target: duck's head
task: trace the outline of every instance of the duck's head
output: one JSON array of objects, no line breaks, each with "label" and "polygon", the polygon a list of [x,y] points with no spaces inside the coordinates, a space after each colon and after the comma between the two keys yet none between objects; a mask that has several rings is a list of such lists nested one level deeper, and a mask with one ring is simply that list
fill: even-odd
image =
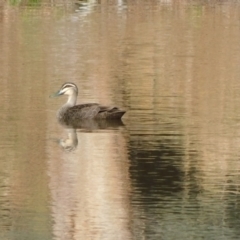
[{"label": "duck's head", "polygon": [[78,90],[77,86],[73,83],[69,82],[64,83],[61,87],[60,90],[50,96],[51,97],[57,97],[61,95],[70,95],[68,96],[76,95],[78,94]]}]

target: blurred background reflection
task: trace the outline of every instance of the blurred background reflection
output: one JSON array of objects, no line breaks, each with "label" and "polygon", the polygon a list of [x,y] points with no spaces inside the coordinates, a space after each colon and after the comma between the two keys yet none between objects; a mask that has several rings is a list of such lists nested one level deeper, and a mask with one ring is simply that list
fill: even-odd
[{"label": "blurred background reflection", "polygon": [[[0,75],[1,87],[0,132],[0,239],[40,240],[45,239],[107,239],[165,239],[239,239],[240,207],[239,191],[240,177],[239,149],[240,137],[239,127],[240,113],[240,41],[240,6],[238,1],[126,1],[10,0],[0,2]],[[103,123],[89,122],[66,127],[59,124],[56,118],[56,111],[65,102],[66,98],[50,99],[49,95],[67,81],[75,82],[79,88],[78,102],[96,102],[108,105],[115,105],[127,111],[122,123],[111,125]]]}]

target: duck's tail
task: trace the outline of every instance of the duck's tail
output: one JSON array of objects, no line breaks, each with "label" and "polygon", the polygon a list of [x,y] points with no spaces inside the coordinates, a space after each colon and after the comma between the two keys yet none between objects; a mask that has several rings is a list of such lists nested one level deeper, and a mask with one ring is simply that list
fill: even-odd
[{"label": "duck's tail", "polygon": [[126,112],[126,111],[118,109],[117,107],[105,107],[101,106],[101,108],[97,117],[97,118],[114,119],[121,119],[121,118]]},{"label": "duck's tail", "polygon": [[108,118],[113,119],[121,119],[122,117],[126,112],[127,111],[120,110],[116,110],[118,111],[110,112]]}]

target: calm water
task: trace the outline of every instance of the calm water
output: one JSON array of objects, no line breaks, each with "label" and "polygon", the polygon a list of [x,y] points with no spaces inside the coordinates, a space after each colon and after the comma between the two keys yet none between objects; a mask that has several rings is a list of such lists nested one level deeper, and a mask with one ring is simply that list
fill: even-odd
[{"label": "calm water", "polygon": [[[240,3],[236,1],[94,1],[74,3],[69,1],[49,1],[11,0],[0,2],[0,74],[1,86],[0,133],[0,240],[86,240],[90,239],[111,240],[158,240],[193,239],[228,240],[240,238],[240,47]],[[76,129],[63,127],[56,120],[56,111],[65,102],[67,98],[50,99],[49,95],[57,90],[66,81],[75,82],[79,88],[78,102],[97,102],[110,105],[115,105],[127,110],[122,124],[112,124],[93,122],[84,123]]]}]

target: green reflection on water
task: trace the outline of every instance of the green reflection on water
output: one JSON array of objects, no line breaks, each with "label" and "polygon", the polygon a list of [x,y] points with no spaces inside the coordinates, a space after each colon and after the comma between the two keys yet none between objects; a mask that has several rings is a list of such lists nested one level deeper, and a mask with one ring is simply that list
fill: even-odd
[{"label": "green reflection on water", "polygon": [[10,5],[21,5],[19,4],[24,5],[29,5],[27,6],[31,5],[29,6],[34,5],[40,5],[42,2],[42,0],[10,0],[8,1]]}]

